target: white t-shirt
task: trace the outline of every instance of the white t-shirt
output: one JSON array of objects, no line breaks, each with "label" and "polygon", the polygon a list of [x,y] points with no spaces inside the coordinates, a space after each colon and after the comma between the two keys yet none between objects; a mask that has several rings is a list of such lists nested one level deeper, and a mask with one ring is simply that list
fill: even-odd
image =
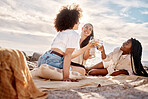
[{"label": "white t-shirt", "polygon": [[123,70],[123,69],[128,71],[130,75],[132,74],[131,61],[130,55],[122,55],[123,51],[119,49],[121,48],[118,47],[114,49],[114,51],[107,55],[106,59],[103,60],[104,68],[107,68],[108,72],[108,74],[110,74],[114,72],[116,71],[114,70]]},{"label": "white t-shirt", "polygon": [[72,30],[69,29],[58,33],[56,37],[55,38],[52,43],[51,48],[57,48],[64,52],[65,52],[67,48],[72,48],[79,49],[79,45],[80,37],[78,33],[71,29]]}]

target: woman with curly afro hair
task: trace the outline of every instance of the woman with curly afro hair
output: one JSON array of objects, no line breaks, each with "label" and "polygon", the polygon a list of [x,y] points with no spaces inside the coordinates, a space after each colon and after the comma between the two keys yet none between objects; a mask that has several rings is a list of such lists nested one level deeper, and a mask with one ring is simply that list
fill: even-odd
[{"label": "woman with curly afro hair", "polygon": [[76,57],[78,56],[86,50],[90,49],[92,47],[92,43],[88,44],[87,46],[82,49],[80,49],[78,53],[77,53],[72,56],[72,53],[81,47],[79,45],[80,38],[79,34],[73,30],[77,30],[79,25],[79,19],[81,16],[82,11],[77,4],[73,4],[69,6],[64,6],[57,15],[54,23],[56,28],[57,32],[59,32],[53,41],[51,46],[51,50],[48,51],[39,58],[38,62],[38,66],[40,66],[42,64],[47,64],[54,67],[61,69],[63,69],[63,80],[66,81],[74,81],[74,80],[69,78],[69,70],[76,71],[83,75],[86,73],[84,68],[78,67],[71,67],[71,59]]}]

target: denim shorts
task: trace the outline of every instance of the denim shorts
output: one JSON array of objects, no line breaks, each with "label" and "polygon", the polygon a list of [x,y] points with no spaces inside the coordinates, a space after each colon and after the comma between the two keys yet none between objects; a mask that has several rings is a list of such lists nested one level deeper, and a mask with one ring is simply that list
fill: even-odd
[{"label": "denim shorts", "polygon": [[39,68],[41,64],[47,64],[54,67],[61,69],[63,69],[63,65],[64,57],[61,57],[53,53],[50,52],[52,51],[47,51],[46,53],[41,56],[40,57],[38,61],[38,66]]}]

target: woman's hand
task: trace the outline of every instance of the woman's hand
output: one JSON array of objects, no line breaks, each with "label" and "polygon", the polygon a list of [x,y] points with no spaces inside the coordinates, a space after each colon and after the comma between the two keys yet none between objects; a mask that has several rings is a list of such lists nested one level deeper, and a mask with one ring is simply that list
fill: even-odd
[{"label": "woman's hand", "polygon": [[63,79],[63,81],[70,82],[78,82],[78,80],[70,79],[71,78],[67,78]]},{"label": "woman's hand", "polygon": [[90,48],[89,49],[91,48],[95,48],[95,41],[91,40],[93,41],[91,41],[86,45]]},{"label": "woman's hand", "polygon": [[97,46],[97,49],[101,52],[105,51],[104,50],[104,46],[102,44],[101,46]]}]

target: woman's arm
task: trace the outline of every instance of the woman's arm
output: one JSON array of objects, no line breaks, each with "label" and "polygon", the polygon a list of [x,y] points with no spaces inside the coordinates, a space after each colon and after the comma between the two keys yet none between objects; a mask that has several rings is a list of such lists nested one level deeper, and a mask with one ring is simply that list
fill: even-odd
[{"label": "woman's arm", "polygon": [[122,74],[129,75],[128,71],[126,70],[120,70],[115,72],[114,72],[110,75],[112,76],[116,76]]},{"label": "woman's arm", "polygon": [[73,54],[72,55],[72,59],[84,53],[85,51],[89,50],[91,50],[89,49],[94,47],[93,42],[91,42],[84,47],[80,49]]},{"label": "woman's arm", "polygon": [[90,49],[89,49],[85,51],[83,56],[84,60],[87,60],[90,56]]},{"label": "woman's arm", "polygon": [[69,78],[69,72],[71,61],[71,56],[74,50],[74,48],[67,48],[65,52],[64,57],[63,70],[63,80],[66,81],[71,81]]},{"label": "woman's arm", "polygon": [[107,58],[106,57],[104,46],[102,45],[99,49],[97,46],[97,49],[101,51],[101,54],[102,60]]}]

